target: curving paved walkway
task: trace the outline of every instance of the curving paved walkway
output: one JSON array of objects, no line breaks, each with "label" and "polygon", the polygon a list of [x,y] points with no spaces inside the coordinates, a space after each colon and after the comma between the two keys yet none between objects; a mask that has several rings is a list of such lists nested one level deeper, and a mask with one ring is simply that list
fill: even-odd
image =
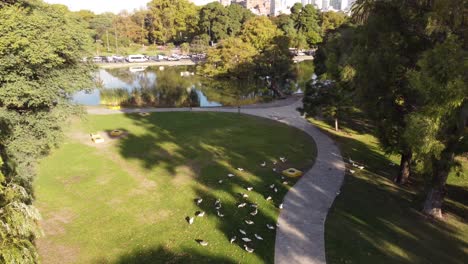
[{"label": "curving paved walkway", "polygon": [[[272,119],[303,130],[313,138],[316,143],[317,153],[315,164],[296,184],[287,194],[284,199],[284,207],[278,219],[280,227],[276,232],[275,255],[275,264],[292,264],[296,263],[313,264],[326,263],[324,234],[325,230],[325,220],[328,212],[342,184],[344,177],[345,165],[341,156],[339,149],[332,140],[303,118],[296,110],[302,104],[300,100],[291,100],[262,106],[242,107],[241,112],[247,114]],[[237,112],[238,108],[221,107],[219,108],[166,108],[132,109],[112,110],[99,108],[88,108],[88,114],[103,114],[132,113],[141,111],[156,112],[185,111]]]}]

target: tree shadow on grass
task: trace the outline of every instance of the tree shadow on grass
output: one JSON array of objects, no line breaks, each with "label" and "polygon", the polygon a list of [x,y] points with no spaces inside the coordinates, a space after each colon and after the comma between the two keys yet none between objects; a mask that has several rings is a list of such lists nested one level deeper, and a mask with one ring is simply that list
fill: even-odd
[{"label": "tree shadow on grass", "polygon": [[[326,250],[328,263],[463,263],[466,258],[466,251],[468,247],[466,236],[463,232],[466,228],[466,215],[467,189],[462,187],[448,186],[449,192],[448,199],[457,201],[457,203],[446,203],[446,212],[455,215],[457,219],[448,219],[444,222],[429,219],[420,213],[423,201],[422,186],[409,186],[401,187],[394,184],[392,180],[394,175],[398,172],[398,167],[391,165],[392,161],[374,146],[364,143],[363,138],[358,139],[346,133],[333,133],[330,126],[317,126],[331,136],[339,145],[344,156],[356,162],[365,166],[364,170],[357,169],[347,162],[347,173],[342,190],[329,212],[326,223]],[[354,169],[354,173],[349,172]]]},{"label": "tree shadow on grass", "polygon": [[[202,253],[199,251],[191,249],[186,249],[179,252],[175,252],[167,248],[161,247],[156,248],[152,248],[143,250],[137,250],[131,253],[119,256],[117,261],[113,262],[115,264],[146,264],[169,263],[227,263],[237,263],[237,262],[227,257],[222,257],[206,253]],[[109,262],[98,261],[96,263],[107,263]]]},{"label": "tree shadow on grass", "polygon": [[[305,151],[298,145],[290,142],[303,143],[297,139],[297,133],[302,133],[313,147],[313,141],[304,133],[290,128],[283,124],[260,118],[229,113],[170,113],[164,114],[154,113],[147,117],[131,114],[127,115],[137,127],[145,128],[145,132],[141,134],[131,133],[119,141],[118,147],[123,158],[140,162],[145,169],[163,168],[170,177],[177,177],[181,167],[190,167],[188,172],[195,175],[190,179],[197,183],[192,189],[198,197],[204,198],[196,210],[207,212],[206,218],[216,218],[216,230],[206,230],[207,238],[188,235],[187,239],[193,242],[193,247],[198,247],[194,239],[209,239],[211,232],[214,238],[219,231],[224,237],[224,241],[208,241],[218,245],[233,246],[232,251],[248,260],[254,256],[266,263],[273,263],[274,253],[275,231],[267,228],[267,224],[276,227],[276,218],[279,212],[278,206],[289,189],[298,180],[293,178],[282,180],[280,174],[272,171],[272,162],[284,154],[292,160],[285,163],[279,162],[274,166],[278,172],[291,166],[306,170],[313,164],[314,152],[305,161],[301,155]],[[214,205],[216,199],[220,199],[222,203],[221,212],[225,217],[218,217]],[[258,214],[254,216],[249,214],[255,210],[250,203],[259,204]],[[253,255],[244,251],[243,244],[255,249]],[[165,252],[160,250],[149,252],[154,257]],[[178,263],[189,261],[192,257],[173,260]],[[231,245],[228,240],[233,236],[237,236],[237,241]],[[248,243],[241,242],[242,237],[248,237],[253,241]],[[250,204],[243,208],[237,208],[242,201]],[[269,166],[263,168],[259,165],[266,160]],[[195,210],[179,217],[193,216]],[[194,205],[193,197],[189,197],[186,202]],[[280,139],[274,131],[280,131],[284,137]],[[257,130],[259,124],[270,129]],[[254,220],[254,225],[248,225],[245,220]],[[247,232],[246,236],[239,233],[240,228]],[[238,167],[246,168],[244,172],[236,171]],[[270,184],[275,184],[277,192],[270,188]],[[247,190],[248,185],[255,187],[252,192]],[[246,193],[250,197],[243,198],[239,193]],[[227,177],[228,172],[237,175],[231,178]],[[265,201],[266,196],[272,196],[272,201]],[[263,237],[263,241],[255,238],[254,234]],[[282,184],[284,180],[289,182],[288,186]],[[143,261],[134,263],[146,263],[144,254]],[[268,130],[271,135],[262,135]],[[242,126],[235,125],[242,121]],[[221,185],[218,180],[224,180]],[[196,218],[195,222],[202,221]]]}]

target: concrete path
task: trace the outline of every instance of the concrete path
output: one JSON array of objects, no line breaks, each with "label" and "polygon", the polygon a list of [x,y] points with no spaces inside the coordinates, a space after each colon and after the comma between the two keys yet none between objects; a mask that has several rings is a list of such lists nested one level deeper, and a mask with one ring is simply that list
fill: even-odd
[{"label": "concrete path", "polygon": [[[275,253],[275,264],[293,264],[297,263],[312,264],[326,263],[324,235],[326,216],[342,184],[345,170],[345,165],[341,156],[339,149],[332,140],[303,118],[296,109],[302,105],[301,101],[296,99],[287,100],[280,103],[276,102],[269,105],[245,107],[240,109],[241,113],[272,119],[303,130],[313,138],[316,143],[317,153],[315,164],[296,184],[287,194],[284,199],[284,207],[278,219],[279,227],[276,234]],[[190,108],[164,108],[111,110],[100,108],[88,108],[88,114],[105,114],[130,113],[142,111],[155,112],[184,111],[190,111]],[[227,112],[237,112],[238,108],[221,107],[217,108],[193,108],[192,111]]]}]

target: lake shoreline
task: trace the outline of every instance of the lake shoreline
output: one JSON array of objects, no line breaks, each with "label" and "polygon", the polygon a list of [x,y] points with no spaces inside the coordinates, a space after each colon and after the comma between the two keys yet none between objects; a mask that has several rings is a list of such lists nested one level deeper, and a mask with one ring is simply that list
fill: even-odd
[{"label": "lake shoreline", "polygon": [[[183,60],[175,61],[153,61],[138,63],[130,63],[126,62],[122,63],[99,63],[97,64],[99,68],[105,69],[120,68],[126,67],[157,66],[190,66],[197,65],[199,61],[196,62],[189,59],[181,59]],[[304,61],[313,60],[313,56],[296,56],[292,59],[296,62],[300,62]]]}]

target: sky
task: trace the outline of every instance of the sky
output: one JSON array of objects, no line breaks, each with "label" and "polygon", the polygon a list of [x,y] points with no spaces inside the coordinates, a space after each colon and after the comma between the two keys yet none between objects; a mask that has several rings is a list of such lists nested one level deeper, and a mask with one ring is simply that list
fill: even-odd
[{"label": "sky", "polygon": [[[84,9],[94,11],[92,12],[99,13],[110,12],[117,13],[125,9],[129,11],[142,7],[146,7],[146,4],[151,0],[45,0],[46,3],[62,4],[66,5],[72,11],[76,11]],[[214,1],[212,0],[194,0],[195,4],[201,5]]]}]

